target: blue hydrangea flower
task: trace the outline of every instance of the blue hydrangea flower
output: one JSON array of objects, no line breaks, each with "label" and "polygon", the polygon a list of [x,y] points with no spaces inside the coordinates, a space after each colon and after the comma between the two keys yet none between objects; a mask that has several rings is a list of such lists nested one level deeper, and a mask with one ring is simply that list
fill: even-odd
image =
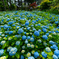
[{"label": "blue hydrangea flower", "polygon": [[6,38],[8,35],[5,35]]},{"label": "blue hydrangea flower", "polygon": [[58,21],[55,21],[55,24],[58,24]]},{"label": "blue hydrangea flower", "polygon": [[58,48],[55,44],[50,47],[53,49],[58,49]]},{"label": "blue hydrangea flower", "polygon": [[33,28],[33,32],[34,31],[37,29]]},{"label": "blue hydrangea flower", "polygon": [[32,34],[32,38],[36,38],[33,36]]},{"label": "blue hydrangea flower", "polygon": [[47,32],[47,31],[44,27],[43,30],[42,28],[43,32]]},{"label": "blue hydrangea flower", "polygon": [[26,22],[25,24],[26,26],[29,25],[29,22]]},{"label": "blue hydrangea flower", "polygon": [[17,48],[15,47],[14,47],[10,49],[11,53],[13,51],[17,52]]},{"label": "blue hydrangea flower", "polygon": [[34,38],[30,38],[30,41],[33,42],[34,40]]},{"label": "blue hydrangea flower", "polygon": [[35,58],[39,57],[39,53],[38,52],[34,52],[34,56]]},{"label": "blue hydrangea flower", "polygon": [[27,58],[29,59],[36,59],[32,56],[31,56],[29,57]]},{"label": "blue hydrangea flower", "polygon": [[26,36],[24,34],[22,37],[22,40],[25,40],[26,38]]},{"label": "blue hydrangea flower", "polygon": [[17,37],[18,38],[22,36],[20,35],[15,35],[15,37]]},{"label": "blue hydrangea flower", "polygon": [[30,39],[30,36],[28,36],[27,39]]},{"label": "blue hydrangea flower", "polygon": [[40,36],[39,31],[35,31],[34,34],[34,35],[39,36],[39,34]]},{"label": "blue hydrangea flower", "polygon": [[53,55],[53,59],[57,59],[59,58],[55,55]]},{"label": "blue hydrangea flower", "polygon": [[9,55],[12,56],[16,54],[16,52],[12,51],[14,52],[9,52]]},{"label": "blue hydrangea flower", "polygon": [[8,27],[8,25],[4,25],[4,29],[7,29]]},{"label": "blue hydrangea flower", "polygon": [[25,49],[25,46],[22,46],[22,49]]},{"label": "blue hydrangea flower", "polygon": [[19,35],[20,34],[23,33],[23,29],[22,28],[18,30]]},{"label": "blue hydrangea flower", "polygon": [[27,30],[30,30],[30,27],[28,27]]},{"label": "blue hydrangea flower", "polygon": [[47,37],[49,34],[50,33],[46,33]]},{"label": "blue hydrangea flower", "polygon": [[51,52],[51,49],[48,47],[45,48],[46,52]]},{"label": "blue hydrangea flower", "polygon": [[13,31],[10,31],[9,34],[13,34]]},{"label": "blue hydrangea flower", "polygon": [[20,41],[16,41],[16,45],[19,45],[20,43]]},{"label": "blue hydrangea flower", "polygon": [[27,38],[25,41],[26,45],[28,42]]},{"label": "blue hydrangea flower", "polygon": [[16,14],[18,11],[15,11]]},{"label": "blue hydrangea flower", "polygon": [[12,47],[8,47],[7,50],[8,53]]},{"label": "blue hydrangea flower", "polygon": [[26,35],[26,32],[23,33]]},{"label": "blue hydrangea flower", "polygon": [[11,56],[15,55],[17,51],[17,49],[18,48],[14,47],[10,49],[9,54]]},{"label": "blue hydrangea flower", "polygon": [[59,56],[59,50],[57,48],[54,52],[55,55],[58,56]]},{"label": "blue hydrangea flower", "polygon": [[14,26],[15,26],[15,24],[11,25]]},{"label": "blue hydrangea flower", "polygon": [[24,59],[24,56],[22,54],[20,59]]},{"label": "blue hydrangea flower", "polygon": [[11,20],[9,19],[8,17],[7,21]]},{"label": "blue hydrangea flower", "polygon": [[14,23],[11,21],[7,23],[10,25],[12,25]]},{"label": "blue hydrangea flower", "polygon": [[46,40],[48,39],[47,35],[43,35],[42,38]]},{"label": "blue hydrangea flower", "polygon": [[41,32],[40,28],[38,31]]},{"label": "blue hydrangea flower", "polygon": [[57,31],[54,32],[59,33],[58,29]]},{"label": "blue hydrangea flower", "polygon": [[48,32],[51,33],[51,31]]},{"label": "blue hydrangea flower", "polygon": [[42,56],[45,58],[47,58],[47,54],[44,52],[42,52]]},{"label": "blue hydrangea flower", "polygon": [[16,26],[16,30],[18,28],[20,28],[20,26]]},{"label": "blue hydrangea flower", "polygon": [[56,43],[52,41],[49,41],[49,43],[53,45],[54,44]]},{"label": "blue hydrangea flower", "polygon": [[0,44],[3,45],[7,42],[5,41],[1,41],[1,43]]},{"label": "blue hydrangea flower", "polygon": [[0,49],[0,56],[3,55],[4,51],[3,49]]}]

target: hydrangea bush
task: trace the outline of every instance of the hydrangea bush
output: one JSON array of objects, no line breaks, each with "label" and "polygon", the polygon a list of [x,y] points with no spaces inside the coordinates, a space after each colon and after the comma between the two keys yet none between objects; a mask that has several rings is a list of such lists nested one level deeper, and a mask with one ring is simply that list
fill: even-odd
[{"label": "hydrangea bush", "polygon": [[59,57],[59,15],[52,14],[40,11],[30,11],[32,12],[28,11],[12,11],[10,12],[0,12],[0,58],[11,59],[47,59],[45,58],[52,59],[58,59]]}]

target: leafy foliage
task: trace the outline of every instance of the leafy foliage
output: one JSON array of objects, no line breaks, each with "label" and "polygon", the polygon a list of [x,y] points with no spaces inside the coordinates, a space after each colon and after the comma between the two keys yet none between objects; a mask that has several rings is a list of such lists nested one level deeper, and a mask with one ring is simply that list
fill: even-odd
[{"label": "leafy foliage", "polygon": [[12,4],[9,6],[10,10],[16,10],[16,8],[17,8],[15,4]]},{"label": "leafy foliage", "polygon": [[50,8],[51,2],[52,1],[49,1],[45,0],[47,1],[42,1],[40,5],[40,10],[45,10]]},{"label": "leafy foliage", "polygon": [[36,0],[24,0],[31,3],[32,3]]}]

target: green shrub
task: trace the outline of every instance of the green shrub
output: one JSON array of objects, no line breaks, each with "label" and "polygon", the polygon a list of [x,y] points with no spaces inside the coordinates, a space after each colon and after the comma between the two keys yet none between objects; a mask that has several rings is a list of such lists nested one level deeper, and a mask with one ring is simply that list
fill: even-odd
[{"label": "green shrub", "polygon": [[52,7],[51,6],[50,12],[53,13],[58,14],[59,12],[59,5],[56,6]]},{"label": "green shrub", "polygon": [[1,1],[0,2],[0,11],[3,11],[4,9],[4,7]]},{"label": "green shrub", "polygon": [[24,0],[31,3],[32,3],[36,0]]},{"label": "green shrub", "polygon": [[39,8],[41,9],[39,10],[45,10],[50,8],[52,2],[50,1],[42,1]]},{"label": "green shrub", "polygon": [[10,10],[16,10],[16,8],[17,8],[15,4],[12,4],[9,6]]}]

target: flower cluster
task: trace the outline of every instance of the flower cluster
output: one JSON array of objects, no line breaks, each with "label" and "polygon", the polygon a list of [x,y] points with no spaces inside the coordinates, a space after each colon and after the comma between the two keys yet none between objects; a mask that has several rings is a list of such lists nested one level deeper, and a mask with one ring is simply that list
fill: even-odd
[{"label": "flower cluster", "polygon": [[59,15],[52,14],[40,11],[31,11],[33,12],[27,11],[23,11],[19,10],[21,11],[6,12],[1,12],[0,15],[0,55],[1,59],[6,59],[4,58],[11,59],[45,59],[43,58],[50,59],[58,59],[59,57],[59,49],[58,51],[59,47]]}]

